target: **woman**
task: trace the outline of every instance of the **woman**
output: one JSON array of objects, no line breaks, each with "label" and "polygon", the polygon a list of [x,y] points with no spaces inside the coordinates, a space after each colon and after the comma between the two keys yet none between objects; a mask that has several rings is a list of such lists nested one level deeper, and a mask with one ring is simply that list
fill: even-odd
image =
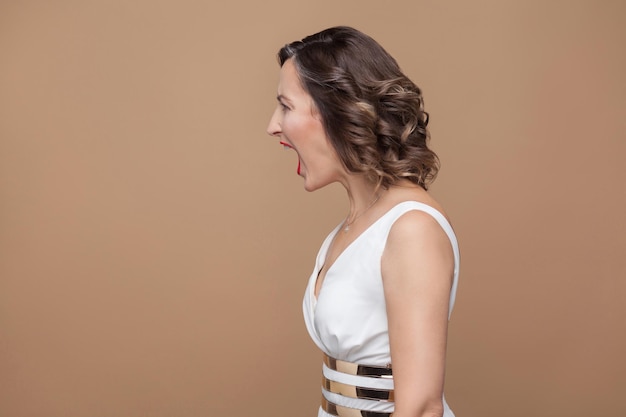
[{"label": "woman", "polygon": [[322,404],[318,416],[422,417],[453,416],[443,397],[447,324],[453,306],[458,276],[459,254],[454,233],[440,206],[425,190],[438,171],[438,158],[428,147],[427,114],[424,110],[420,89],[403,74],[394,59],[372,38],[350,27],[334,27],[287,45],[279,51],[280,73],[276,108],[267,130],[286,148],[295,150],[298,157],[297,174],[302,177],[306,191],[313,191],[337,181],[346,188],[350,209],[344,221],[333,230],[323,243],[305,294],[303,306],[307,328],[314,341],[323,352]]}]

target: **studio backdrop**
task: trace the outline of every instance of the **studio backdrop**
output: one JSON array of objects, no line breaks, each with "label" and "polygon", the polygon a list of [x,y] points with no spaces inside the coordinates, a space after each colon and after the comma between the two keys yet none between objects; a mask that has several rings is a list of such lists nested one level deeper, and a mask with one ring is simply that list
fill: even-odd
[{"label": "studio backdrop", "polygon": [[308,194],[295,172],[296,157],[264,132],[274,107],[278,77],[277,50],[286,43],[333,25],[352,25],[378,40],[423,90],[433,144],[443,167],[431,190],[448,211],[461,243],[461,273],[457,305],[449,328],[446,398],[458,417],[625,416],[626,353],[626,195],[624,167],[626,119],[626,5],[618,1],[414,1],[220,2],[184,0],[0,1],[0,415],[13,417],[204,416],[314,416],[320,401],[320,355],[304,330],[301,299],[320,241],[346,214],[349,206],[339,185]]}]

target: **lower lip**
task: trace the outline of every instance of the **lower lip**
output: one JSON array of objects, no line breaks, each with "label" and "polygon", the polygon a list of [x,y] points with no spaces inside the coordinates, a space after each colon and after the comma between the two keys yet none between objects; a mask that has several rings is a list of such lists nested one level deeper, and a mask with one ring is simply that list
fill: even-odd
[{"label": "lower lip", "polygon": [[297,174],[300,175],[301,173],[301,163],[299,157],[298,159]]}]

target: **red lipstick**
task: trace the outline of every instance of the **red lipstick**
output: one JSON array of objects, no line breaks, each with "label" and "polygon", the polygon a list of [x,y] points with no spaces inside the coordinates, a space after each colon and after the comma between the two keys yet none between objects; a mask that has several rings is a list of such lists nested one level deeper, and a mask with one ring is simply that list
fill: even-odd
[{"label": "red lipstick", "polygon": [[[279,143],[286,149],[295,149],[291,145],[285,142],[281,141]],[[299,156],[298,157],[298,163],[297,170],[297,174],[300,175],[301,171],[301,162]]]}]

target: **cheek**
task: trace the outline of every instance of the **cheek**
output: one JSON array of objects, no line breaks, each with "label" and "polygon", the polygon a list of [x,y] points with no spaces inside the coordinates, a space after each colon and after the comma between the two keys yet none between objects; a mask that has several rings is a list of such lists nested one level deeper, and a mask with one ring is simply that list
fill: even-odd
[{"label": "cheek", "polygon": [[289,118],[283,115],[281,118],[281,125],[282,131],[286,133],[291,130],[292,130],[292,124],[293,124]]},{"label": "cheek", "polygon": [[303,131],[306,131],[306,126],[302,122],[297,116],[293,116],[287,115],[283,116],[282,121],[282,129],[285,134],[289,137],[295,136],[297,141]]}]

